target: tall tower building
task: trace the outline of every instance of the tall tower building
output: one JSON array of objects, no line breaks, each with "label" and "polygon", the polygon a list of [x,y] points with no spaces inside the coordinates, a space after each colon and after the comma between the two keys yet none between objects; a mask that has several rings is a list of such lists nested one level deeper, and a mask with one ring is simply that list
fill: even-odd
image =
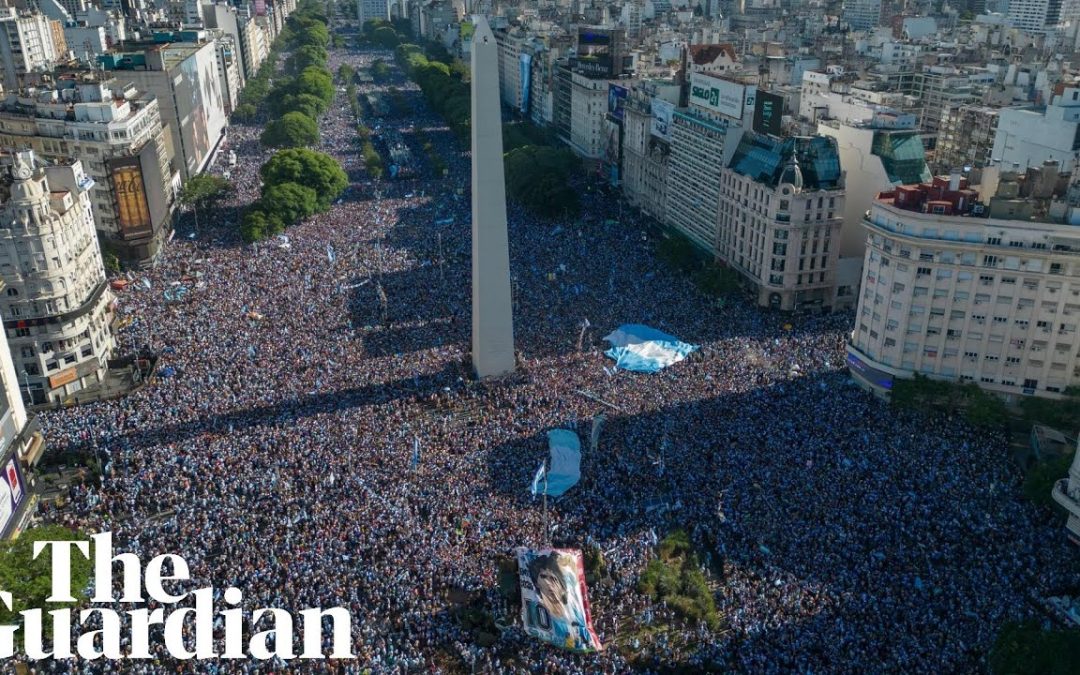
[{"label": "tall tower building", "polygon": [[367,21],[380,19],[386,21],[390,21],[390,4],[389,0],[357,0],[358,15],[361,25]]},{"label": "tall tower building", "polygon": [[477,377],[497,376],[514,371],[516,362],[514,348],[507,223],[501,116],[498,81],[498,50],[494,36],[486,20],[482,19],[477,23],[473,38],[472,59],[472,133],[472,360]]}]

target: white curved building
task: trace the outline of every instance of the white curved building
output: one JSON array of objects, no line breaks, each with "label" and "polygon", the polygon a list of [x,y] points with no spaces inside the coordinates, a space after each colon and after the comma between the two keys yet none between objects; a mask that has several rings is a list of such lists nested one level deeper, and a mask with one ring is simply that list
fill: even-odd
[{"label": "white curved building", "polygon": [[35,404],[58,402],[105,377],[108,356],[114,344],[110,328],[112,295],[108,288],[93,220],[89,195],[94,182],[83,172],[81,162],[44,168],[36,164],[32,152],[17,153],[9,171],[10,181],[0,207],[0,275],[6,284],[0,296],[0,312],[25,401]]}]

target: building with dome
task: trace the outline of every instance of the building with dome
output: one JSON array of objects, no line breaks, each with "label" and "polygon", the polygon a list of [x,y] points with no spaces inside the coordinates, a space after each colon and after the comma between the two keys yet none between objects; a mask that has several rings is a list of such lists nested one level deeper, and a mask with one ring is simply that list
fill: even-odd
[{"label": "building with dome", "polygon": [[14,154],[5,185],[0,186],[0,276],[6,284],[0,294],[0,312],[24,399],[31,404],[56,403],[105,378],[108,356],[114,344],[110,329],[112,296],[107,284],[91,208],[90,195],[94,184],[77,160],[65,165],[42,166],[31,151]]},{"label": "building with dome", "polygon": [[835,139],[824,136],[778,138],[751,131],[742,134],[728,165],[719,172],[719,215],[715,251],[717,259],[740,273],[754,290],[758,304],[785,310],[841,308],[854,301],[854,295],[837,296],[836,273],[845,196],[844,180]]}]

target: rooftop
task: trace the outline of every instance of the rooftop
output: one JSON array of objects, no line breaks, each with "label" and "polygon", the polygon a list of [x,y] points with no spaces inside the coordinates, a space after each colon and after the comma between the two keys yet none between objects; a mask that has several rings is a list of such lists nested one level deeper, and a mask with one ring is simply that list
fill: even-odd
[{"label": "rooftop", "polygon": [[1076,199],[1069,199],[1071,174],[1059,172],[1059,163],[1050,159],[1040,167],[1029,168],[1025,173],[1001,171],[999,167],[984,168],[978,185],[970,185],[968,177],[959,172],[949,176],[935,176],[929,181],[903,185],[877,195],[876,201],[906,211],[950,217],[992,218],[1002,220],[1080,224],[1079,216],[1070,205]]},{"label": "rooftop", "polygon": [[743,135],[729,165],[731,169],[756,181],[774,187],[787,180],[784,175],[793,158],[797,161],[798,169],[802,175],[802,190],[837,190],[843,188],[839,157],[836,140],[827,136],[793,137],[778,139],[762,134],[748,132]]}]

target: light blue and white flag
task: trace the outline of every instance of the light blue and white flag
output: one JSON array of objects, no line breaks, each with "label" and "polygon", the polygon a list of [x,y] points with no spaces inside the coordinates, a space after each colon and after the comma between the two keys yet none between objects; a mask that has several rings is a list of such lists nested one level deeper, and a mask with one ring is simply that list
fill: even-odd
[{"label": "light blue and white flag", "polygon": [[332,264],[335,262],[336,258],[334,250],[332,244],[327,244],[327,255],[329,263]]},{"label": "light blue and white flag", "polygon": [[415,470],[417,469],[420,461],[420,445],[418,437],[414,437],[414,444],[412,458],[412,469]]},{"label": "light blue and white flag", "polygon": [[542,463],[535,474],[532,483],[530,492],[534,497],[544,492],[544,488],[542,484],[545,482],[546,474],[545,465]]}]

